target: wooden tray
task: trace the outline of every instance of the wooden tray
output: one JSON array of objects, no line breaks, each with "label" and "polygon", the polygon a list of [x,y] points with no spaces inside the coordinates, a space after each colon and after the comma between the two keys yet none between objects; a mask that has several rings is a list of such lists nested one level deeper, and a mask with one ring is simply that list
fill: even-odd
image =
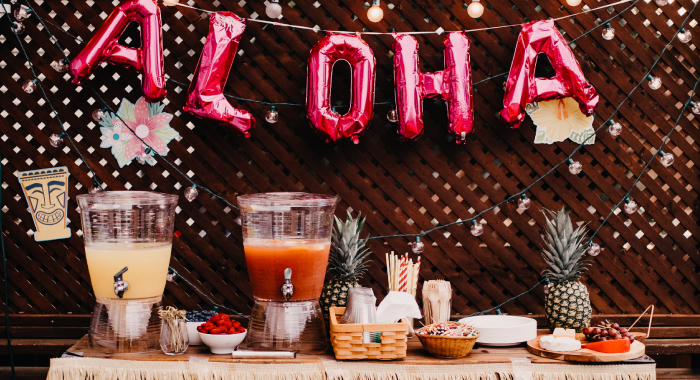
[{"label": "wooden tray", "polygon": [[[552,359],[568,361],[587,362],[615,362],[635,359],[644,355],[645,351],[645,345],[636,340],[631,344],[630,351],[626,353],[615,353],[617,354],[602,353],[583,348],[577,351],[563,352],[543,350],[539,344],[540,336],[527,342],[527,349],[530,353],[547,358]],[[577,334],[577,336],[583,334]]]}]

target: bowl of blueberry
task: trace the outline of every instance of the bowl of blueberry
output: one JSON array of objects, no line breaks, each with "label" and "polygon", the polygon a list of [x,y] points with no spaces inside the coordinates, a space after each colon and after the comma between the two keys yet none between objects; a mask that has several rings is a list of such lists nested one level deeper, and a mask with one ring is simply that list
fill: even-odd
[{"label": "bowl of blueberry", "polygon": [[186,314],[187,324],[187,328],[189,339],[189,345],[203,345],[203,343],[196,328],[205,322],[210,318],[218,314],[216,311],[210,310],[206,310],[204,311],[187,311]]}]

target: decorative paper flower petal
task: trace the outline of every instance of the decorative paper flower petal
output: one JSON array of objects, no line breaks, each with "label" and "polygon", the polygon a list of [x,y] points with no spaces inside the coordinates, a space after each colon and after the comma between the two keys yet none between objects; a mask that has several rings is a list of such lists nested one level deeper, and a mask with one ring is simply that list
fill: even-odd
[{"label": "decorative paper flower petal", "polygon": [[124,119],[135,120],[134,111],[134,105],[126,99],[122,99],[122,102],[120,103],[120,107],[117,113],[114,118],[118,120],[120,118]]},{"label": "decorative paper flower petal", "polygon": [[164,142],[157,136],[152,133],[148,133],[150,134],[145,138],[144,137],[144,142],[150,146],[157,153],[163,156],[167,154],[167,148]]},{"label": "decorative paper flower petal", "polygon": [[136,125],[147,124],[149,117],[149,108],[147,103],[144,97],[141,97],[136,103],[134,111],[135,119]]},{"label": "decorative paper flower petal", "polygon": [[159,129],[167,125],[172,119],[173,115],[166,113],[160,113],[150,118],[147,123],[148,128],[152,131],[156,129]]},{"label": "decorative paper flower petal", "polygon": [[142,151],[142,146],[143,146],[142,142],[138,139],[137,138],[133,138],[128,141],[127,141],[125,149],[125,155],[129,160],[134,158],[140,155]]},{"label": "decorative paper flower petal", "polygon": [[[587,117],[580,110],[578,103],[572,98],[566,98],[547,101],[542,101],[531,107],[526,107],[533,121],[537,126],[537,131],[535,141],[537,143],[544,142],[549,143],[565,141],[568,138],[580,143],[589,135],[592,128],[593,116]],[[588,142],[593,143],[592,139]]]}]

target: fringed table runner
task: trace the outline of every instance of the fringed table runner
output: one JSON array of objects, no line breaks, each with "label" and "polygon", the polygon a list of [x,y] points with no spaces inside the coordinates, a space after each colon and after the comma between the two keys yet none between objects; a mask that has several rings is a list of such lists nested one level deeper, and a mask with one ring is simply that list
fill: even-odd
[{"label": "fringed table runner", "polygon": [[52,358],[47,380],[652,380],[656,379],[655,364],[578,365],[566,364],[522,364],[500,363],[493,364],[421,365],[394,363],[344,362],[325,360],[314,363],[271,363],[259,364],[189,361],[136,361],[89,358]]}]

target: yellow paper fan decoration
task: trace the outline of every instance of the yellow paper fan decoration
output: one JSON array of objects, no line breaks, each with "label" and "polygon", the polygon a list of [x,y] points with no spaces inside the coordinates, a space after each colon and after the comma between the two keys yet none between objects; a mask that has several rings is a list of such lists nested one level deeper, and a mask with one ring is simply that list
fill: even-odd
[{"label": "yellow paper fan decoration", "polygon": [[[533,111],[529,113],[533,121],[537,126],[536,142],[546,143],[561,142],[568,138],[572,139],[574,142],[581,143],[589,136],[595,132],[592,127],[593,117],[584,115],[580,110],[578,103],[573,98],[569,97],[568,98],[542,101],[535,105]],[[585,143],[593,144],[593,137]]]}]

